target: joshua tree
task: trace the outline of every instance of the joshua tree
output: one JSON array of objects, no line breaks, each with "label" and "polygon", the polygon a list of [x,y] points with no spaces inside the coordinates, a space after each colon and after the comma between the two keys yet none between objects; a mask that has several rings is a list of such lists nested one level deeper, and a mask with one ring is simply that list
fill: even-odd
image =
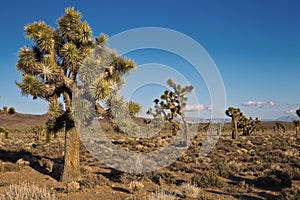
[{"label": "joshua tree", "polygon": [[[170,79],[167,79],[167,84],[171,87],[173,91],[166,90],[163,95],[160,96],[161,101],[157,99],[154,100],[155,104],[155,114],[150,108],[147,113],[151,114],[155,117],[156,116],[162,115],[164,119],[169,121],[173,123],[173,124],[177,124],[177,123],[174,119],[174,117],[181,116],[182,121],[184,125],[184,126],[182,130],[184,134],[185,138],[185,140],[188,144],[189,137],[188,139],[188,123],[185,116],[184,111],[184,107],[186,106],[187,98],[188,97],[184,97],[193,90],[193,86],[191,85],[184,87],[176,83]],[[176,125],[173,127],[177,127]]]},{"label": "joshua tree", "polygon": [[8,113],[11,114],[15,114],[16,113],[16,109],[14,107],[10,107],[8,110]]},{"label": "joshua tree", "polygon": [[130,101],[126,104],[128,105],[129,113],[131,117],[135,117],[141,110],[142,109],[141,105],[135,102],[131,101]]},{"label": "joshua tree", "polygon": [[297,114],[299,118],[300,116],[300,107],[297,111],[296,109],[296,114]]},{"label": "joshua tree", "polygon": [[284,134],[286,131],[286,126],[279,122],[276,122],[274,126],[273,127],[274,132],[280,133],[280,128],[283,132]]},{"label": "joshua tree", "polygon": [[263,132],[263,126],[261,121],[260,121],[257,117],[254,121],[251,116],[249,119],[243,116],[242,118],[243,120],[239,122],[238,127],[241,127],[242,131],[244,136],[249,135],[250,135],[254,132],[256,132],[262,130]]},{"label": "joshua tree", "polygon": [[238,125],[239,119],[240,121],[243,115],[239,108],[236,108],[230,107],[225,111],[227,112],[225,112],[227,116],[231,117],[232,121],[231,120],[232,126],[232,139],[235,139],[237,137],[238,129]]},{"label": "joshua tree", "polygon": [[298,134],[300,126],[300,120],[294,120],[293,123],[295,128],[296,134],[296,139],[298,136]]},{"label": "joshua tree", "polygon": [[[298,136],[298,134],[300,126],[300,120],[295,120],[293,121],[296,133],[296,139]],[[297,114],[299,118],[300,116],[300,107],[297,111],[296,109],[296,114]]]},{"label": "joshua tree", "polygon": [[6,115],[8,114],[8,107],[7,106],[3,106],[3,114]]},{"label": "joshua tree", "polygon": [[[58,28],[52,28],[42,21],[36,22],[25,26],[25,36],[33,42],[32,48],[22,47],[18,56],[17,68],[23,75],[23,81],[17,84],[21,89],[22,95],[31,95],[34,99],[41,98],[49,101],[49,107],[50,119],[47,124],[49,129],[58,130],[65,126],[65,142],[64,165],[60,180],[64,182],[75,180],[80,176],[79,157],[79,136],[75,126],[75,121],[73,117],[73,111],[72,100],[74,92],[74,84],[76,83],[79,71],[86,62],[86,59],[95,48],[112,55],[113,61],[104,66],[100,77],[96,80],[89,80],[94,81],[90,88],[93,95],[94,101],[104,98],[111,93],[110,89],[113,82],[117,81],[121,82],[121,76],[136,66],[133,61],[125,59],[105,49],[106,36],[102,35],[94,38],[92,36],[92,31],[87,22],[81,20],[82,16],[72,8],[67,8],[64,15],[57,20]],[[64,106],[57,101],[59,97],[63,97]],[[87,71],[93,67],[86,67]],[[84,76],[80,78],[84,79]]]}]

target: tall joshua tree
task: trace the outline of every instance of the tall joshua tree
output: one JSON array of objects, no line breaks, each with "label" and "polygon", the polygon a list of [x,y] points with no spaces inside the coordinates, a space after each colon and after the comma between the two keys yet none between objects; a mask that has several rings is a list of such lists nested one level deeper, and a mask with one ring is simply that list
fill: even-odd
[{"label": "tall joshua tree", "polygon": [[238,122],[241,118],[243,115],[239,108],[236,108],[230,107],[225,111],[227,112],[225,112],[227,116],[228,116],[232,119],[231,124],[232,122],[232,139],[235,139],[237,137],[238,129]]},{"label": "tall joshua tree", "polygon": [[[18,57],[17,69],[23,74],[23,78],[21,82],[17,84],[20,88],[23,95],[31,95],[34,99],[41,98],[49,101],[49,112],[51,117],[50,124],[54,127],[65,126],[65,132],[64,165],[60,180],[64,182],[75,180],[80,177],[79,156],[79,134],[75,127],[75,123],[73,117],[72,97],[75,91],[73,86],[76,83],[78,74],[83,62],[95,47],[99,47],[104,48],[103,43],[105,43],[106,36],[92,37],[92,31],[87,22],[82,20],[81,14],[72,8],[67,8],[64,15],[57,20],[58,28],[52,28],[43,21],[35,22],[25,26],[25,36],[33,42],[33,46],[30,48],[25,47],[21,48]],[[92,87],[95,93],[94,98],[95,101],[108,95],[111,81],[112,79],[116,79],[120,80],[120,76],[135,67],[134,62],[130,61],[118,56],[114,53],[115,61],[108,66],[103,72],[97,83]],[[63,98],[64,107],[58,101],[59,96]]]}]

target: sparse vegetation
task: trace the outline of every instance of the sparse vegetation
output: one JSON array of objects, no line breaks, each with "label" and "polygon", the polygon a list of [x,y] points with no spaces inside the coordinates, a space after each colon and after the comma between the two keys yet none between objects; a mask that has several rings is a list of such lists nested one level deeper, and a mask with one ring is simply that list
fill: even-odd
[{"label": "sparse vegetation", "polygon": [[9,188],[3,195],[0,195],[0,200],[7,200],[11,199],[16,200],[52,200],[56,199],[55,195],[44,187],[39,187],[36,185],[32,183],[22,182],[23,183],[9,185],[11,186]]}]

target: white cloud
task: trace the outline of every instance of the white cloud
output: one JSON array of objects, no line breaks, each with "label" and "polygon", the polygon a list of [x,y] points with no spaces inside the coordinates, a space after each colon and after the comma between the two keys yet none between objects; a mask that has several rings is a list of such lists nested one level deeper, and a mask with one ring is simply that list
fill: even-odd
[{"label": "white cloud", "polygon": [[209,111],[213,109],[213,106],[206,106],[202,104],[194,104],[192,105],[186,105],[184,109],[184,110],[188,112],[191,111],[198,111],[209,110]]},{"label": "white cloud", "polygon": [[294,114],[296,111],[297,110],[291,109],[287,111],[286,110],[286,114]]},{"label": "white cloud", "polygon": [[253,101],[250,101],[242,103],[242,106],[246,106],[246,107],[250,106],[261,107],[268,105],[271,106],[275,106],[275,102],[271,101],[267,102]]}]

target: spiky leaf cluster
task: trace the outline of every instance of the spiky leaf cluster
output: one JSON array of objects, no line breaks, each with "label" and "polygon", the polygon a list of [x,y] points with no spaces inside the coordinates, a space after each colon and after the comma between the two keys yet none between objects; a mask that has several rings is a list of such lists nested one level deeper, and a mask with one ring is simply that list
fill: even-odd
[{"label": "spiky leaf cluster", "polygon": [[[119,89],[124,82],[121,76],[127,74],[131,69],[135,68],[135,63],[131,60],[120,57],[117,53],[106,48],[106,42],[107,36],[103,34],[98,37],[92,37],[92,31],[87,22],[82,20],[82,16],[80,12],[75,11],[74,8],[67,8],[64,15],[57,20],[58,27],[54,28],[41,21],[32,23],[25,26],[25,34],[28,39],[32,41],[32,47],[21,47],[18,57],[17,69],[23,74],[22,82],[16,83],[20,88],[23,95],[32,95],[33,99],[42,98],[50,102],[49,111],[51,119],[48,123],[49,127],[56,127],[55,123],[60,123],[59,128],[65,117],[69,116],[72,111],[72,98],[74,91],[74,86],[78,79],[78,74],[80,71],[80,79],[87,85],[83,89],[93,101],[103,99],[115,91]],[[60,105],[58,102],[59,97],[63,97],[65,106]],[[85,94],[81,90],[81,96]],[[69,113],[65,116],[65,111]],[[86,107],[81,105],[81,108]]]}]

